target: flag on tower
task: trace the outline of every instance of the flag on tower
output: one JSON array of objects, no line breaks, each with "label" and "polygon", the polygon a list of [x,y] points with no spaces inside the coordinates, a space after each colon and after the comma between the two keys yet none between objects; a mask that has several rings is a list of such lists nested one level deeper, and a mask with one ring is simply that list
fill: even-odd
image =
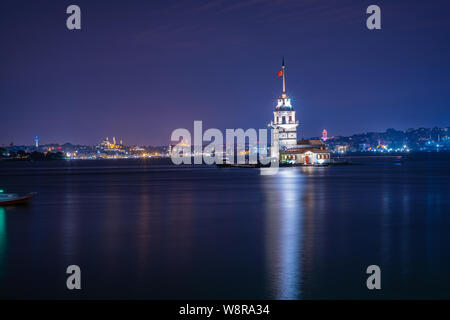
[{"label": "flag on tower", "polygon": [[279,77],[283,76],[283,70],[280,70],[277,74],[278,78]]}]

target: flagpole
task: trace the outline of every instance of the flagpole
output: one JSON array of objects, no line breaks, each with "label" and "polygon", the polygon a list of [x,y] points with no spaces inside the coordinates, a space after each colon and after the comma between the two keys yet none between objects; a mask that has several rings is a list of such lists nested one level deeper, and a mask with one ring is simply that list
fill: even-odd
[{"label": "flagpole", "polygon": [[287,92],[285,90],[285,68],[284,57],[282,63],[283,83],[283,93]]}]

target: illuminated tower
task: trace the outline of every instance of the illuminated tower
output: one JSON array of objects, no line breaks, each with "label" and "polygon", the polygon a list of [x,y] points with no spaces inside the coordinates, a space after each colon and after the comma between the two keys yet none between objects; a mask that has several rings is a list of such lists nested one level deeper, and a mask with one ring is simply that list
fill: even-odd
[{"label": "illuminated tower", "polygon": [[287,96],[285,86],[285,64],[283,58],[282,65],[282,70],[278,72],[278,76],[282,76],[283,84],[283,90],[281,96],[279,96],[277,101],[277,105],[274,112],[274,120],[270,122],[269,126],[271,126],[278,135],[279,141],[279,149],[287,149],[296,145],[297,145],[297,127],[299,124],[295,117],[295,112],[293,107],[292,107],[290,98]]},{"label": "illuminated tower", "polygon": [[322,139],[324,142],[328,139],[327,136],[327,131],[325,128],[322,133]]},{"label": "illuminated tower", "polygon": [[34,138],[35,142],[35,147],[38,148],[39,146],[39,140],[38,136],[35,136],[35,140]]}]

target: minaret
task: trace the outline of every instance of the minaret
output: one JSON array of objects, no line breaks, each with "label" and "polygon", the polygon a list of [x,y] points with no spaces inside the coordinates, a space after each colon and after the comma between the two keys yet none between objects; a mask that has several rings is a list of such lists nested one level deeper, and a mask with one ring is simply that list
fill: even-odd
[{"label": "minaret", "polygon": [[285,73],[286,70],[284,58],[283,57],[282,64],[282,69],[278,72],[278,76],[282,76],[283,84],[283,90],[281,95],[277,101],[277,105],[274,112],[274,119],[269,125],[278,133],[279,141],[279,149],[287,149],[293,147],[297,144],[297,127],[299,124],[295,116],[295,111],[291,104],[291,101],[286,92],[286,88]]}]

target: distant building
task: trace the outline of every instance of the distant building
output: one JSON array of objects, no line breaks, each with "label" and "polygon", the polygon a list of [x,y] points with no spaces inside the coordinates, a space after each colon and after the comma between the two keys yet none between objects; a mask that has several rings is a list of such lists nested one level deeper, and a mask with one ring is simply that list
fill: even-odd
[{"label": "distant building", "polygon": [[306,165],[326,165],[330,163],[330,150],[328,150],[323,142],[319,140],[298,140],[296,146],[285,150],[280,150],[280,163],[286,163]]},{"label": "distant building", "polygon": [[322,133],[322,141],[324,141],[324,142],[328,140],[327,134],[327,130],[325,128]]},{"label": "distant building", "polygon": [[128,156],[127,148],[121,143],[120,144],[116,144],[116,140],[114,136],[112,143],[107,136],[106,139],[102,141],[99,145],[96,146],[97,152],[97,156],[103,157],[120,156]]},{"label": "distant building", "polygon": [[169,152],[171,156],[180,155],[178,154],[183,154],[190,157],[192,154],[192,147],[188,139],[182,139],[178,144],[170,146],[170,152]]},{"label": "distant building", "polygon": [[335,148],[335,152],[340,153],[345,153],[347,152],[349,147],[348,144],[343,144],[341,145],[336,145]]}]

